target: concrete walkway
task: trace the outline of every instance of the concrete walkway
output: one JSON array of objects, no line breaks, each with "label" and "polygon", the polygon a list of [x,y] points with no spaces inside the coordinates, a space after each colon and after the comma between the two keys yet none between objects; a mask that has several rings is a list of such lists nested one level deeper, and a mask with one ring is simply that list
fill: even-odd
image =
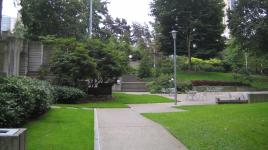
[{"label": "concrete walkway", "polygon": [[[153,112],[160,111],[167,112],[168,110],[173,111],[180,111],[173,108],[170,108],[169,104],[156,105],[157,104],[153,106],[156,109],[148,109],[150,105],[145,106],[139,105],[129,105],[134,107],[131,109],[97,109],[95,112],[96,123],[97,129],[95,129],[95,135],[99,136],[96,138],[95,142],[98,142],[95,147],[95,150],[186,150],[187,148],[174,137],[164,128],[158,124],[150,120],[143,117],[139,112]],[[165,108],[161,108],[162,105]]]},{"label": "concrete walkway", "polygon": [[173,107],[175,107],[174,103],[155,103],[153,104],[129,104],[130,108],[135,112],[142,113],[158,113],[175,112],[182,112],[186,110],[182,110],[175,108]]}]

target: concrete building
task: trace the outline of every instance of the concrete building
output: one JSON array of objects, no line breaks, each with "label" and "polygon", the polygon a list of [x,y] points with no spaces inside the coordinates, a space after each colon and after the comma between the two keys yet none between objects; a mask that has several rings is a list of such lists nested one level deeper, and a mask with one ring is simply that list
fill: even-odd
[{"label": "concrete building", "polygon": [[48,60],[50,56],[51,49],[45,46],[40,42],[38,42],[23,40],[12,37],[6,37],[5,39],[1,40],[0,41],[0,75],[5,75],[9,76],[10,75],[35,76],[39,70],[41,65],[44,65],[48,63]]},{"label": "concrete building", "polygon": [[12,32],[15,27],[16,21],[18,19],[10,17],[5,15],[2,16],[2,20],[1,24],[2,26],[1,31],[5,31]]}]

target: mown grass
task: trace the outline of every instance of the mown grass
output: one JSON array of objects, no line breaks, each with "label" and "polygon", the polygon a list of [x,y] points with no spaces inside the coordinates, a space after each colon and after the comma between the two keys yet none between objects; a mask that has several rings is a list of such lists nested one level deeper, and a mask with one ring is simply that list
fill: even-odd
[{"label": "mown grass", "polygon": [[27,128],[27,150],[94,150],[94,118],[93,111],[64,109],[62,108],[60,109],[52,109],[47,113],[45,115],[34,121],[32,121],[25,125],[25,128]]},{"label": "mown grass", "polygon": [[68,107],[77,107],[96,108],[128,108],[127,104],[137,104],[156,103],[160,103],[171,102],[173,101],[169,99],[164,97],[153,95],[139,95],[129,94],[119,93],[115,93],[112,95],[116,98],[114,100],[100,101],[94,101],[82,104],[59,104],[55,106]]},{"label": "mown grass", "polygon": [[159,123],[165,127],[177,138],[183,143],[191,150],[268,150],[268,103],[261,103],[259,104],[231,105],[198,106],[191,106],[179,107],[182,109],[189,110],[185,112],[175,113],[149,114],[143,114],[148,118],[153,120]]},{"label": "mown grass", "polygon": [[[211,72],[189,72],[179,71],[178,70],[177,75],[178,80],[185,80],[189,81],[194,80],[213,80],[230,81],[235,81],[233,77],[233,73],[229,73]],[[258,89],[268,89],[268,76],[252,75],[253,81],[254,82],[250,83],[252,87],[254,87]]]}]

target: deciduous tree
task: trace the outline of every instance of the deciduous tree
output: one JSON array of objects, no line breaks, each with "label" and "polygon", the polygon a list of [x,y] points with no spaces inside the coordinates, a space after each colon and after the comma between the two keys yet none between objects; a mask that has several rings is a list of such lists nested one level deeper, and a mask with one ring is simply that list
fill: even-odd
[{"label": "deciduous tree", "polygon": [[[221,36],[224,30],[224,26],[222,20],[224,14],[223,11],[224,5],[223,0],[154,0],[151,5],[151,12],[153,16],[155,16],[156,20],[154,26],[157,32],[161,34],[158,37],[161,47],[160,47],[163,52],[168,55],[173,53],[172,37],[170,33],[172,29],[178,31],[177,39],[178,49],[178,55],[183,55],[188,54],[190,62],[192,56],[203,58],[208,58],[217,56],[219,51],[223,50],[224,44],[224,38]],[[191,69],[191,62],[189,64],[189,69]]]}]

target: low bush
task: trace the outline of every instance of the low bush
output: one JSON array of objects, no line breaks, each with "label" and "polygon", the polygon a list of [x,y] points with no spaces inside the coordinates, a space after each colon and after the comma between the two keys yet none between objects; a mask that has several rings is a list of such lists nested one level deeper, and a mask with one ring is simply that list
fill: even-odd
[{"label": "low bush", "polygon": [[28,119],[37,117],[48,111],[53,101],[52,86],[48,83],[44,81],[36,80],[31,79],[26,77],[6,77],[0,79],[0,127],[16,127],[20,125]]},{"label": "low bush", "polygon": [[181,92],[185,92],[191,90],[192,89],[192,85],[191,81],[189,81],[177,80],[177,90]]},{"label": "low bush", "polygon": [[[223,72],[227,71],[225,69],[224,62],[222,60],[214,58],[212,59],[208,59],[208,60],[192,57],[192,67],[194,71],[198,71],[213,72]],[[183,70],[187,70],[188,68],[188,58],[184,56],[179,56],[177,57],[178,65],[179,69]]]},{"label": "low bush", "polygon": [[162,74],[160,76],[153,81],[151,82],[147,85],[151,93],[160,93],[162,92],[162,88],[163,89],[171,88],[172,86],[171,77],[170,75]]},{"label": "low bush", "polygon": [[237,82],[223,81],[217,81],[201,80],[193,80],[192,83],[193,86],[248,86],[250,85],[241,82]]},{"label": "low bush", "polygon": [[77,102],[78,100],[82,98],[86,97],[86,93],[79,89],[65,86],[54,86],[54,92],[53,90],[54,95],[55,103],[68,104],[78,103]]}]

